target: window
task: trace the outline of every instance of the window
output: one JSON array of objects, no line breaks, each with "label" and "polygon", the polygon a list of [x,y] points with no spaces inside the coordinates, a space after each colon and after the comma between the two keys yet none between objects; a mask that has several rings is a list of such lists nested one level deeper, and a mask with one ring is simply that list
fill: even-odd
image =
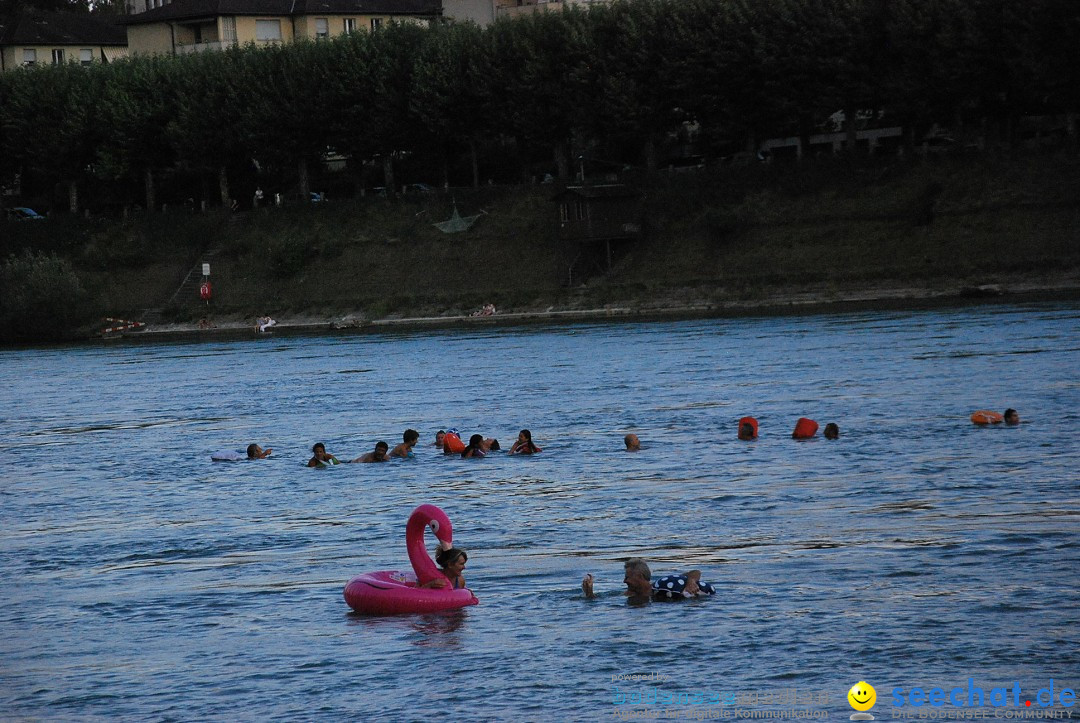
[{"label": "window", "polygon": [[327,38],[329,35],[329,26],[328,19],[324,18],[317,18],[315,21],[315,34],[316,38]]},{"label": "window", "polygon": [[371,28],[373,31],[378,29],[382,27],[383,23],[383,18],[372,18],[370,22]]},{"label": "window", "polygon": [[63,64],[65,61],[65,54],[64,49],[52,49],[52,60],[53,64]]},{"label": "window", "polygon": [[282,40],[280,20],[256,20],[256,40],[265,42]]},{"label": "window", "polygon": [[355,32],[356,28],[356,20],[352,18],[345,18],[343,21],[344,33],[350,33]]},{"label": "window", "polygon": [[36,49],[23,49],[23,65],[30,66],[36,65],[37,58]]},{"label": "window", "polygon": [[80,61],[81,65],[86,66],[92,65],[93,57],[93,49],[80,49]]}]

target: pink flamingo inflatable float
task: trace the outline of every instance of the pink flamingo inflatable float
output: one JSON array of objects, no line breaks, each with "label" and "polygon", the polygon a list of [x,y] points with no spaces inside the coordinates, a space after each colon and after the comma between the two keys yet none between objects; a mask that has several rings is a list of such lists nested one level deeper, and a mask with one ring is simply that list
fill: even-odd
[{"label": "pink flamingo inflatable float", "polygon": [[[452,526],[448,516],[438,507],[428,503],[417,507],[409,517],[406,527],[406,542],[409,559],[415,574],[397,571],[380,571],[362,574],[350,579],[344,590],[344,597],[349,606],[357,612],[376,615],[433,612],[478,604],[478,600],[469,589],[452,589],[450,582],[429,556],[424,545],[425,528],[430,527],[442,549],[450,549],[452,545]],[[438,578],[448,580],[445,588],[425,588],[420,586]]]}]

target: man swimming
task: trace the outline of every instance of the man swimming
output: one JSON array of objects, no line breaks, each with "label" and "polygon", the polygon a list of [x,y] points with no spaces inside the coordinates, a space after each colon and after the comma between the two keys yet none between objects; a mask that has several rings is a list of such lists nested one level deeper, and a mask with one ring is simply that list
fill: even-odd
[{"label": "man swimming", "polygon": [[393,458],[410,458],[414,457],[413,450],[419,439],[419,434],[416,430],[408,429],[403,434],[403,443],[397,445],[390,451],[389,456]]},{"label": "man swimming", "polygon": [[367,463],[388,462],[389,459],[387,455],[389,447],[385,441],[378,441],[373,451],[352,460],[353,463]]},{"label": "man swimming", "polygon": [[340,464],[340,461],[334,455],[327,453],[324,443],[315,443],[312,448],[313,456],[306,465],[310,468],[323,467]]}]

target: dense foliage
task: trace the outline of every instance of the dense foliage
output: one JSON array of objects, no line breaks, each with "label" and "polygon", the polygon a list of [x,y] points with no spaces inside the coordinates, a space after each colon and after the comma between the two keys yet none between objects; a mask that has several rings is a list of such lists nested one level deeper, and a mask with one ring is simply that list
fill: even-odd
[{"label": "dense foliage", "polygon": [[406,23],[329,40],[171,57],[137,57],[102,67],[34,67],[0,76],[0,185],[36,175],[39,187],[66,189],[70,210],[80,207],[79,187],[113,195],[113,203],[160,206],[159,188],[174,186],[170,198],[246,202],[262,174],[273,174],[275,187],[308,198],[310,172],[329,156],[347,157],[354,176],[377,173],[374,182],[395,188],[394,165],[423,158],[431,182],[481,183],[478,153],[517,163],[516,175],[547,167],[567,179],[579,154],[655,169],[664,148],[689,127],[696,129],[705,151],[716,155],[755,148],[762,139],[778,135],[807,136],[840,109],[852,120],[859,111],[904,127],[910,143],[935,124],[991,128],[1007,144],[1020,116],[1077,112],[1080,62],[1080,14],[1073,0],[618,0],[606,4],[497,22],[487,28],[449,23],[426,28]]}]

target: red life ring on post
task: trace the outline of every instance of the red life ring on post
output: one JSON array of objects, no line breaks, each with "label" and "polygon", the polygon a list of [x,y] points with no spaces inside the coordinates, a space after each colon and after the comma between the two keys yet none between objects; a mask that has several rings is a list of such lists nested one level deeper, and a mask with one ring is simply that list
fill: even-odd
[{"label": "red life ring on post", "polygon": [[201,284],[200,289],[200,298],[203,300],[209,300],[212,296],[212,287],[210,281],[206,281]]}]

